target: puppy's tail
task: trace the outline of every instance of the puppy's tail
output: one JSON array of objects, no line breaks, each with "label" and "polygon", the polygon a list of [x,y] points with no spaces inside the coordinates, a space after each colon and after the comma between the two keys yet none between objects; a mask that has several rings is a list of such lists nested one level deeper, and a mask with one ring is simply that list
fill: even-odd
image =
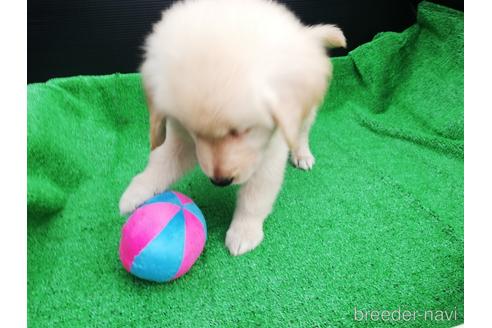
[{"label": "puppy's tail", "polygon": [[346,39],[341,29],[335,25],[316,25],[307,27],[308,32],[314,37],[322,42],[325,47],[330,48],[337,48],[341,47],[346,48]]}]

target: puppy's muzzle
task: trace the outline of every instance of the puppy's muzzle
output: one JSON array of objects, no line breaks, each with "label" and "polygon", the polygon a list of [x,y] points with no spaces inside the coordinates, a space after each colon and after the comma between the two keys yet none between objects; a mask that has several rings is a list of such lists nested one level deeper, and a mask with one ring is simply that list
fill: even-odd
[{"label": "puppy's muzzle", "polygon": [[214,178],[210,178],[211,182],[215,185],[218,186],[223,187],[227,186],[231,184],[233,180],[233,178],[215,177]]}]

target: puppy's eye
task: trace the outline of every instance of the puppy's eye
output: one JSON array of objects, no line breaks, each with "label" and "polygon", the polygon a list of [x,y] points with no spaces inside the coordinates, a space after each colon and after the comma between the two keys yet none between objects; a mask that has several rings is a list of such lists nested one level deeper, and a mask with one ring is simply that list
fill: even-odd
[{"label": "puppy's eye", "polygon": [[229,135],[233,137],[238,137],[240,134],[238,130],[236,129],[232,129],[229,131]]},{"label": "puppy's eye", "polygon": [[244,135],[251,131],[251,128],[248,128],[241,131],[237,130],[238,129],[233,129],[229,130],[229,135],[233,137],[239,137]]}]

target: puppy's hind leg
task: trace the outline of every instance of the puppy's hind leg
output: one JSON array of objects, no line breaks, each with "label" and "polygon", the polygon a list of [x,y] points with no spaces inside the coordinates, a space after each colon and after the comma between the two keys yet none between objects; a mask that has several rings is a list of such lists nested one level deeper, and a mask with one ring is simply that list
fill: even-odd
[{"label": "puppy's hind leg", "polygon": [[300,169],[305,170],[310,170],[313,166],[315,162],[315,158],[311,152],[309,144],[309,133],[312,125],[316,116],[317,108],[313,108],[305,119],[302,124],[297,145],[297,149],[291,150],[291,161],[293,165]]},{"label": "puppy's hind leg", "polygon": [[121,198],[119,204],[120,213],[123,214],[131,212],[148,199],[154,195],[165,190],[169,185],[173,183],[196,164],[196,160],[193,141],[187,133],[177,123],[172,120],[167,120],[166,140],[154,149],[150,154],[147,166],[144,171],[134,177]]}]

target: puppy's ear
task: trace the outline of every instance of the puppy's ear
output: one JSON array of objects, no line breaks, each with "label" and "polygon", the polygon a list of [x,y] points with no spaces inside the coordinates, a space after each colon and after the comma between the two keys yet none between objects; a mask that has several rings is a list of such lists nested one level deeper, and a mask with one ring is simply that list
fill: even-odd
[{"label": "puppy's ear", "polygon": [[160,113],[151,110],[149,105],[150,119],[150,145],[152,150],[164,143],[166,134],[166,121],[165,116]]},{"label": "puppy's ear", "polygon": [[155,109],[153,102],[153,98],[151,90],[146,84],[144,79],[144,92],[146,97],[147,105],[149,113],[150,135],[150,145],[152,150],[161,145],[165,141],[166,131],[166,120],[164,115]]},{"label": "puppy's ear", "polygon": [[300,111],[295,108],[291,108],[287,106],[282,108],[275,108],[272,112],[272,116],[275,123],[280,129],[288,145],[291,150],[297,149],[301,125],[302,120]]},{"label": "puppy's ear", "polygon": [[302,107],[288,101],[281,103],[277,101],[273,94],[268,93],[266,96],[267,100],[267,104],[271,116],[276,126],[280,129],[285,140],[290,149],[293,150],[298,147],[298,142],[303,116]]},{"label": "puppy's ear", "polygon": [[307,27],[307,30],[309,34],[320,41],[325,47],[330,48],[337,48],[341,47],[346,48],[346,39],[341,29],[334,25],[316,25]]}]

